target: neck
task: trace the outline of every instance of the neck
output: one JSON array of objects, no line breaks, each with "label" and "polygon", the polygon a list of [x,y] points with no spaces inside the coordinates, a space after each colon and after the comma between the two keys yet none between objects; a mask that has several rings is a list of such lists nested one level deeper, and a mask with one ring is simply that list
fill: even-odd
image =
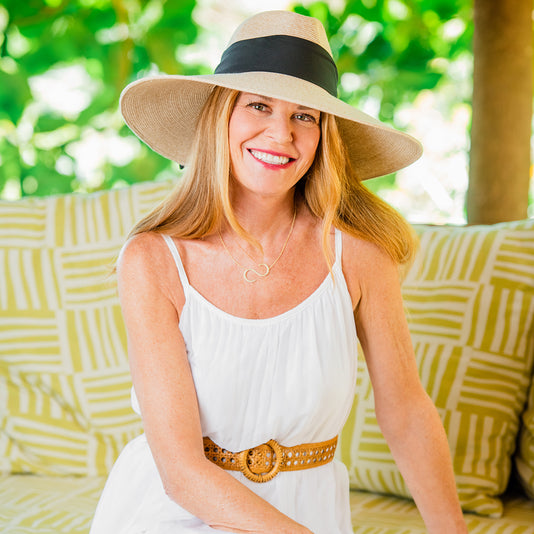
[{"label": "neck", "polygon": [[283,198],[246,198],[232,199],[235,214],[238,221],[247,233],[264,245],[277,239],[281,232],[285,234],[293,218],[295,207],[295,200],[294,191],[290,191],[292,193]]}]

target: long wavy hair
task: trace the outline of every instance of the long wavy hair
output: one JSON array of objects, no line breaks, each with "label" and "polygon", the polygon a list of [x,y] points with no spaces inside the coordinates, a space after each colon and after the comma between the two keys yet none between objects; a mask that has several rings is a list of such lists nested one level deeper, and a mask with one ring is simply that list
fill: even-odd
[{"label": "long wavy hair", "polygon": [[[227,221],[235,232],[255,246],[260,245],[238,222],[230,200],[230,156],[228,138],[228,125],[239,91],[215,86],[201,112],[191,151],[192,156],[182,178],[168,197],[133,228],[130,237],[143,232],[159,232],[186,239],[196,239],[211,234]],[[398,212],[364,186],[346,156],[344,144],[339,133],[335,116],[321,113],[321,137],[313,164],[298,184],[297,188],[311,212],[322,221],[322,249],[330,270],[333,262],[329,237],[332,226],[354,236],[370,241],[378,246],[398,264],[410,265],[417,247],[417,241],[411,227]]]}]

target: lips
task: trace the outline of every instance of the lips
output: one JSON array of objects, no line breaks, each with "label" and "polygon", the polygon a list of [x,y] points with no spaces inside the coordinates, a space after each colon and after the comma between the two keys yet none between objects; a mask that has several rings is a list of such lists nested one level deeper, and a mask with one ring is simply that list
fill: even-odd
[{"label": "lips", "polygon": [[249,153],[257,160],[263,163],[270,165],[280,166],[284,166],[295,160],[288,156],[252,149],[248,149]]}]

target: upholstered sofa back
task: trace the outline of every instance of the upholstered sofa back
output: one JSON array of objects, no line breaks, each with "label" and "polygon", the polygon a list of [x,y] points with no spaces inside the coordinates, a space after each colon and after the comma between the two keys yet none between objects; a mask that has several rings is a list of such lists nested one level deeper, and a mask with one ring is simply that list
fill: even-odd
[{"label": "upholstered sofa back", "polygon": [[[123,189],[82,196],[72,195],[0,203],[0,473],[32,473],[54,475],[106,475],[123,446],[142,431],[141,422],[130,406],[130,382],[125,333],[118,303],[112,266],[132,225],[167,195],[174,184],[149,182]],[[440,411],[449,439],[463,508],[496,517],[502,510],[498,495],[505,490],[512,469],[516,470],[526,490],[534,497],[534,388],[531,383],[534,352],[534,220],[483,227],[415,227],[421,239],[421,249],[402,287],[421,380]],[[404,496],[409,495],[376,423],[370,382],[361,354],[355,403],[340,441],[338,455],[349,468],[352,487]]]}]

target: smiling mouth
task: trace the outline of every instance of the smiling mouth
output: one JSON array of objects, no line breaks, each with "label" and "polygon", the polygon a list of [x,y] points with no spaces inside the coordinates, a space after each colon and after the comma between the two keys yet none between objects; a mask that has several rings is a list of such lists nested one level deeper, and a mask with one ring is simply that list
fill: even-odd
[{"label": "smiling mouth", "polygon": [[287,165],[290,161],[294,161],[294,159],[286,156],[281,156],[268,153],[256,150],[249,149],[249,151],[254,158],[262,162],[272,165]]}]

